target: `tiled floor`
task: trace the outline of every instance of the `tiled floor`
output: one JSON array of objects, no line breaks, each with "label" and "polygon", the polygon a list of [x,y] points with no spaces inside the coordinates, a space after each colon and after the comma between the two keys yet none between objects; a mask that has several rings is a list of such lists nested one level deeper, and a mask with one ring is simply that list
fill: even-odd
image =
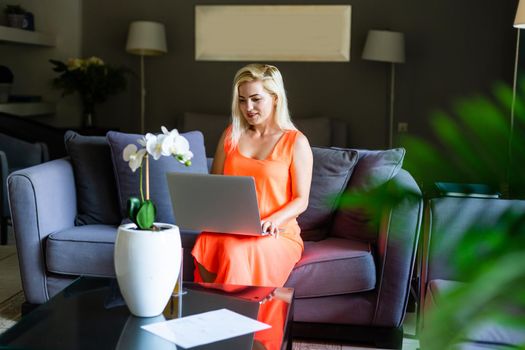
[{"label": "tiled floor", "polygon": [[[0,247],[0,334],[14,324],[20,319],[20,306],[24,301],[22,290],[16,249],[13,241],[12,232],[10,232],[9,245]],[[293,350],[369,350],[378,348],[366,348],[366,347],[327,343],[314,343],[295,341],[293,345]],[[419,346],[419,342],[409,335],[404,339],[403,346],[403,350],[416,350]],[[404,327],[408,334],[413,334],[414,324],[413,318],[410,314]]]}]

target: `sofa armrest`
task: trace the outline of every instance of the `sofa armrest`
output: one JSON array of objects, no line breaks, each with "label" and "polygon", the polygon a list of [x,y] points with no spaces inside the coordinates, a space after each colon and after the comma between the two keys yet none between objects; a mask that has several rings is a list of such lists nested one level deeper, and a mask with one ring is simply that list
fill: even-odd
[{"label": "sofa armrest", "polygon": [[421,227],[423,208],[422,194],[417,184],[411,175],[406,171],[401,169],[396,177],[390,181],[389,186],[394,186],[409,194],[403,196],[402,200],[393,207],[383,213],[376,249],[378,269],[378,275],[377,298],[373,322],[375,326],[398,327],[402,324],[410,291],[411,278],[415,261],[418,240]]},{"label": "sofa armrest", "polygon": [[14,172],[7,178],[8,188],[8,195],[19,260],[22,283],[27,302],[38,304],[45,302],[49,299],[46,286],[45,245],[45,239],[51,233],[74,226],[74,221],[77,210],[76,192],[72,165],[68,159],[59,159]]}]

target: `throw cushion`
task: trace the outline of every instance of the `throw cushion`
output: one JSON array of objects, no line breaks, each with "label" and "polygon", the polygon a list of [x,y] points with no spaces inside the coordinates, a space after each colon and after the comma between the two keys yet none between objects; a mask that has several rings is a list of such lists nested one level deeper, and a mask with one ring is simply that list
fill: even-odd
[{"label": "throw cushion", "polygon": [[[359,158],[353,174],[345,191],[353,191],[366,192],[371,191],[379,187],[397,175],[401,167],[405,153],[403,148],[377,151],[367,150],[358,150]],[[369,213],[363,209],[355,208],[349,209],[341,209],[335,215],[331,235],[344,238],[355,238],[373,242],[377,237],[377,227],[372,226],[372,219]]]},{"label": "throw cushion", "polygon": [[325,238],[335,211],[338,196],[344,191],[352,173],[358,158],[358,153],[354,150],[338,148],[328,148],[312,147],[313,157],[313,169],[312,180],[309,198],[309,202],[307,210],[298,217],[298,222],[301,228],[301,235],[304,241],[317,241]]},{"label": "throw cushion", "polygon": [[[198,131],[194,131],[180,134],[189,140],[190,148],[194,155],[191,166],[187,167],[180,163],[172,157],[162,157],[157,160],[150,159],[149,163],[150,197],[154,202],[157,208],[157,215],[156,219],[158,222],[175,223],[166,177],[166,173],[173,172],[208,173],[207,164],[202,133]],[[124,148],[129,144],[134,144],[141,148],[137,141],[143,135],[133,134],[129,134],[110,131],[107,135],[107,139],[110,145],[121,213],[123,217],[126,217],[125,212],[128,198],[133,197],[140,197],[139,180],[139,170],[132,172],[128,164],[122,157]]]},{"label": "throw cushion", "polygon": [[121,217],[118,204],[117,191],[114,178],[110,149],[105,137],[101,136],[83,136],[73,131],[67,131],[64,136],[65,140],[65,147],[71,159],[74,173],[77,197],[77,207],[78,213],[75,219],[75,225],[104,224],[117,224],[121,221]]}]

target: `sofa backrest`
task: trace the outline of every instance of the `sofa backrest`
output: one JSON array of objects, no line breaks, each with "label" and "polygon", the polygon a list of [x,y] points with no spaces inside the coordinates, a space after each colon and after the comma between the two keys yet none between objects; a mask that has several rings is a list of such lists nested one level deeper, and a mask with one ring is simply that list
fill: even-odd
[{"label": "sofa backrest", "polygon": [[344,192],[353,203],[347,203],[344,198],[335,214],[330,232],[330,236],[376,242],[379,232],[379,215],[381,215],[383,203],[389,193],[386,192],[388,182],[396,176],[402,167],[405,152],[403,148],[386,150],[356,150],[359,159]]},{"label": "sofa backrest", "polygon": [[[314,171],[309,205],[306,211],[298,218],[304,240],[320,240],[330,236],[375,241],[379,232],[372,216],[361,208],[338,208],[338,198],[344,192],[367,192],[379,188],[395,176],[401,167],[405,150],[399,149],[376,151],[339,148],[313,147],[314,159]],[[119,224],[124,215],[127,198],[131,195],[139,195],[132,191],[138,191],[138,174],[132,172],[121,158],[122,150],[127,144],[132,143],[141,136],[113,132],[107,133],[111,146],[105,137],[87,136],[79,136],[70,131],[65,138],[75,173],[78,205],[77,225],[92,224]],[[174,222],[168,193],[162,180],[165,172],[172,168],[164,163],[170,160],[165,157],[150,163],[151,188],[152,196],[158,207],[158,219],[167,222]],[[195,155],[194,168],[181,171],[208,172],[209,160],[204,155],[204,141],[200,132],[188,132],[191,148]],[[92,188],[103,189],[93,192]]]},{"label": "sofa backrest", "polygon": [[479,235],[483,239],[482,233],[495,228],[502,223],[502,217],[510,212],[519,213],[525,212],[525,200],[509,200],[488,198],[440,197],[429,200],[426,208],[423,242],[423,267],[424,283],[437,279],[456,280],[464,280],[455,267],[453,257],[458,255],[458,242],[468,234]]}]

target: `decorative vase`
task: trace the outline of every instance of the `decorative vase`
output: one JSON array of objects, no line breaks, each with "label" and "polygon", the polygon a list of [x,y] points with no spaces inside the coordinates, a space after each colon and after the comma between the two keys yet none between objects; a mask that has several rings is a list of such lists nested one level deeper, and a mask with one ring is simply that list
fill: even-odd
[{"label": "decorative vase", "polygon": [[83,127],[85,128],[89,128],[93,127],[93,113],[84,113],[83,120]]},{"label": "decorative vase", "polygon": [[176,225],[156,223],[154,224],[162,230],[154,231],[138,230],[133,223],[119,226],[115,245],[114,260],[116,276],[119,287],[127,306],[132,314],[139,317],[151,317],[161,315],[172,294],[178,278],[181,262],[181,243],[179,229]]},{"label": "decorative vase", "polygon": [[94,120],[93,122],[95,111],[94,104],[92,104],[84,102],[83,109],[83,115],[82,126],[85,128],[92,128],[94,125]]}]

